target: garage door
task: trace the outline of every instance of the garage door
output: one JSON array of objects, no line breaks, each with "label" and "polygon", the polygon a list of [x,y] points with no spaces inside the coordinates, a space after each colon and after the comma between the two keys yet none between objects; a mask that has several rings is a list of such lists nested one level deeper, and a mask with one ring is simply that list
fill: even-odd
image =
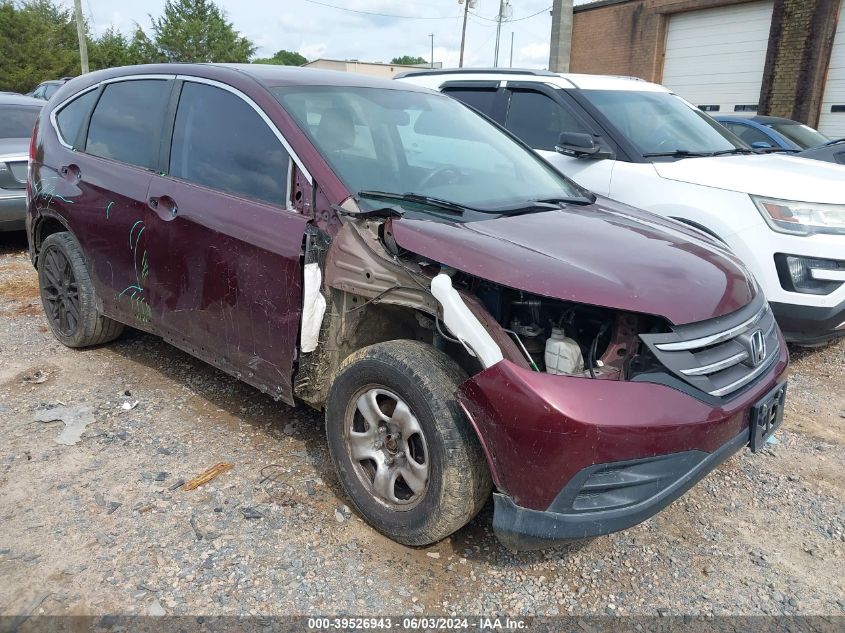
[{"label": "garage door", "polygon": [[759,100],[774,3],[769,0],[676,14],[669,18],[662,83],[686,99],[708,111],[724,113],[755,112]]},{"label": "garage door", "polygon": [[828,72],[828,78],[822,105],[819,126],[821,132],[833,138],[845,138],[845,6],[843,6],[840,15]]}]

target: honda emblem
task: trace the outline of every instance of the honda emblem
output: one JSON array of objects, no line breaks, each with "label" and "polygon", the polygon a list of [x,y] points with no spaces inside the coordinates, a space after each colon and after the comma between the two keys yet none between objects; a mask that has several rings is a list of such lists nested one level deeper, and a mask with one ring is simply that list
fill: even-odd
[{"label": "honda emblem", "polygon": [[766,356],[766,345],[765,338],[762,331],[758,329],[750,336],[748,346],[750,364],[756,367],[762,363]]}]

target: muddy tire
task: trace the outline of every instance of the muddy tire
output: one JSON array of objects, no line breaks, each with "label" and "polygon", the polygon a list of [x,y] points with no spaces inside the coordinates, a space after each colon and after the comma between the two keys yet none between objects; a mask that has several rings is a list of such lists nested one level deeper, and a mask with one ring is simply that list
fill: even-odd
[{"label": "muddy tire", "polygon": [[79,243],[69,232],[50,234],[43,242],[38,258],[38,277],[42,303],[49,326],[58,340],[68,347],[77,348],[101,344],[114,340],[123,332],[124,325],[100,314],[97,310],[93,285]]},{"label": "muddy tire", "polygon": [[441,540],[462,527],[476,515],[489,497],[492,485],[485,457],[475,434],[454,398],[457,386],[466,379],[465,373],[448,356],[428,345],[414,341],[400,340],[377,344],[358,351],[343,362],[330,389],[326,405],[326,428],[329,450],[341,484],[356,509],[376,530],[396,541],[407,545],[422,546]]}]

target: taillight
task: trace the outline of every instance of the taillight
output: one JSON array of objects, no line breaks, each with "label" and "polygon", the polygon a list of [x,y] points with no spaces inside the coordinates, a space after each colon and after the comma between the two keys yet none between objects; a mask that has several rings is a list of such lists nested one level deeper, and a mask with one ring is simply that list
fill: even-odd
[{"label": "taillight", "polygon": [[36,122],[36,125],[31,136],[29,148],[28,163],[26,182],[26,189],[27,207],[29,207],[29,203],[31,199],[31,189],[32,169],[35,158],[36,134],[37,134],[38,126]]}]

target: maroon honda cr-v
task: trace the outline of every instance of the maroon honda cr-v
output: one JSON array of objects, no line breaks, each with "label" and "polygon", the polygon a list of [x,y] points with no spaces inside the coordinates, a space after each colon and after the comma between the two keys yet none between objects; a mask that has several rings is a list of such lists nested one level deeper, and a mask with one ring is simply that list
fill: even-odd
[{"label": "maroon honda cr-v", "polygon": [[495,489],[494,529],[505,544],[518,550],[611,532],[639,523],[666,506],[739,448],[758,449],[782,420],[787,351],[768,306],[747,271],[723,246],[694,229],[594,196],[560,175],[519,141],[455,100],[414,86],[341,73],[256,65],[152,65],[95,72],[70,81],[45,105],[34,134],[30,158],[28,233],[48,321],[57,338],[71,348],[102,344],[117,337],[125,324],[158,336],[290,405],[298,400],[325,411],[327,442],[341,483],[355,507],[378,530],[403,544],[424,545],[449,535],[474,517]]}]

